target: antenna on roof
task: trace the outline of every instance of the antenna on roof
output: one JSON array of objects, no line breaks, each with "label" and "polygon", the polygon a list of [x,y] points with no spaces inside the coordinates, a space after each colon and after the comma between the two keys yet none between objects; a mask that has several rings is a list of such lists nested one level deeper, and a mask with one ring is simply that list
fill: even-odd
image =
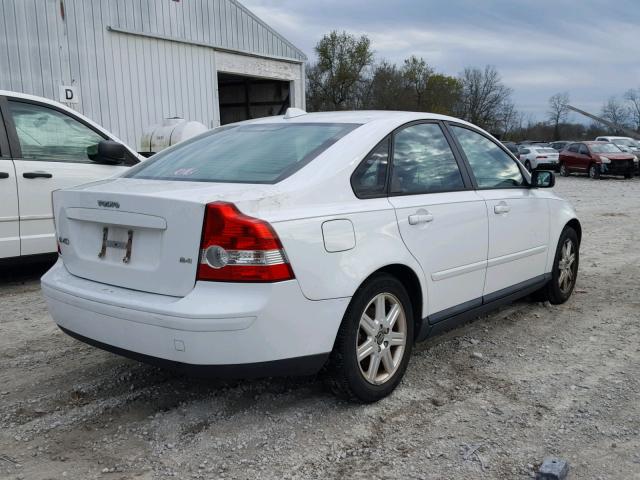
[{"label": "antenna on roof", "polygon": [[285,116],[284,114],[284,119],[289,119],[301,116],[307,114],[307,112],[301,109],[297,108],[291,108],[291,107],[286,110]]}]

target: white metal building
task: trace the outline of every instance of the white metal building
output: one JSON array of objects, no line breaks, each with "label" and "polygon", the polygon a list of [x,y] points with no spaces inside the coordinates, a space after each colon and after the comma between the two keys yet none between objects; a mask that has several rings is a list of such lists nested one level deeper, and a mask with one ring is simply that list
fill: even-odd
[{"label": "white metal building", "polygon": [[282,113],[288,106],[304,108],[304,64],[306,57],[302,52],[235,0],[0,0],[0,89],[29,93],[61,101],[99,123],[137,149],[144,128],[170,117],[178,117],[201,122],[209,128],[234,121]]}]

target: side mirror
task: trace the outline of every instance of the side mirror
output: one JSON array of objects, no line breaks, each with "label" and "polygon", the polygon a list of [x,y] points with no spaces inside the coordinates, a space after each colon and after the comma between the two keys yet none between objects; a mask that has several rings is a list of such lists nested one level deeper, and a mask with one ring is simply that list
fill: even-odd
[{"label": "side mirror", "polygon": [[553,172],[540,170],[540,171],[536,170],[531,173],[531,187],[536,188],[550,188],[554,187],[555,183],[555,176]]},{"label": "side mirror", "polygon": [[127,150],[125,146],[117,142],[110,140],[102,140],[96,145],[88,147],[87,150],[88,157],[93,161],[97,163],[112,165],[127,164]]}]

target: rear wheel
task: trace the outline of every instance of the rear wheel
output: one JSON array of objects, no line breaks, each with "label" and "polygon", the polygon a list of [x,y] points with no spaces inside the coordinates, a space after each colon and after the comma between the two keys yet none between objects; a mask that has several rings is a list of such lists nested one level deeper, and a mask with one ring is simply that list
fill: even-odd
[{"label": "rear wheel", "polygon": [[529,160],[526,160],[524,164],[525,167],[530,173],[532,170],[531,164]]},{"label": "rear wheel", "polygon": [[567,301],[570,297],[574,289],[577,278],[579,263],[579,247],[577,233],[572,227],[565,227],[560,237],[555,255],[552,272],[552,277],[549,283],[539,292],[538,297],[541,300],[547,300],[553,304],[561,304]]},{"label": "rear wheel", "polygon": [[633,174],[629,173],[628,173],[624,175],[624,178],[627,179],[631,179],[633,178]]},{"label": "rear wheel", "polygon": [[410,300],[402,283],[392,276],[385,274],[381,274],[373,277],[362,286],[353,298],[343,319],[327,369],[327,383],[333,392],[346,399],[365,403],[374,402],[390,394],[400,382],[407,367],[413,346],[414,330],[413,313]]},{"label": "rear wheel", "polygon": [[600,177],[600,169],[598,165],[594,163],[590,165],[589,170],[589,177],[593,179],[599,179]]},{"label": "rear wheel", "polygon": [[564,177],[568,177],[570,173],[564,162],[562,162],[559,167],[560,175]]}]

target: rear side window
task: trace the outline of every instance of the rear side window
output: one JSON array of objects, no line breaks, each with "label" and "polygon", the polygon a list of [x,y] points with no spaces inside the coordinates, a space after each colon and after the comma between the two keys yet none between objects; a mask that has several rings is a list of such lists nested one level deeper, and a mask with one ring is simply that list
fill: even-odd
[{"label": "rear side window", "polygon": [[190,140],[172,150],[158,154],[130,171],[127,177],[135,178],[203,182],[244,183],[275,183],[289,176],[301,168],[345,135],[359,126],[358,124],[302,123],[285,124],[281,123],[234,125],[217,129]]},{"label": "rear side window", "polygon": [[568,151],[576,153],[578,152],[578,144],[572,144],[568,147]]},{"label": "rear side window", "polygon": [[452,129],[458,140],[471,167],[479,188],[499,188],[518,187],[524,185],[524,179],[517,163],[496,144],[484,136],[469,129],[452,125]]},{"label": "rear side window", "polygon": [[453,153],[439,125],[427,123],[407,127],[395,133],[391,189],[391,193],[398,194],[413,194],[430,193],[459,190],[464,188],[463,180]]},{"label": "rear side window", "polygon": [[589,150],[586,145],[582,144],[580,144],[579,151],[580,154],[589,155]]},{"label": "rear side window", "polygon": [[352,187],[357,197],[362,198],[377,196],[385,193],[389,158],[390,137],[389,137],[375,147],[356,169],[351,178]]}]

